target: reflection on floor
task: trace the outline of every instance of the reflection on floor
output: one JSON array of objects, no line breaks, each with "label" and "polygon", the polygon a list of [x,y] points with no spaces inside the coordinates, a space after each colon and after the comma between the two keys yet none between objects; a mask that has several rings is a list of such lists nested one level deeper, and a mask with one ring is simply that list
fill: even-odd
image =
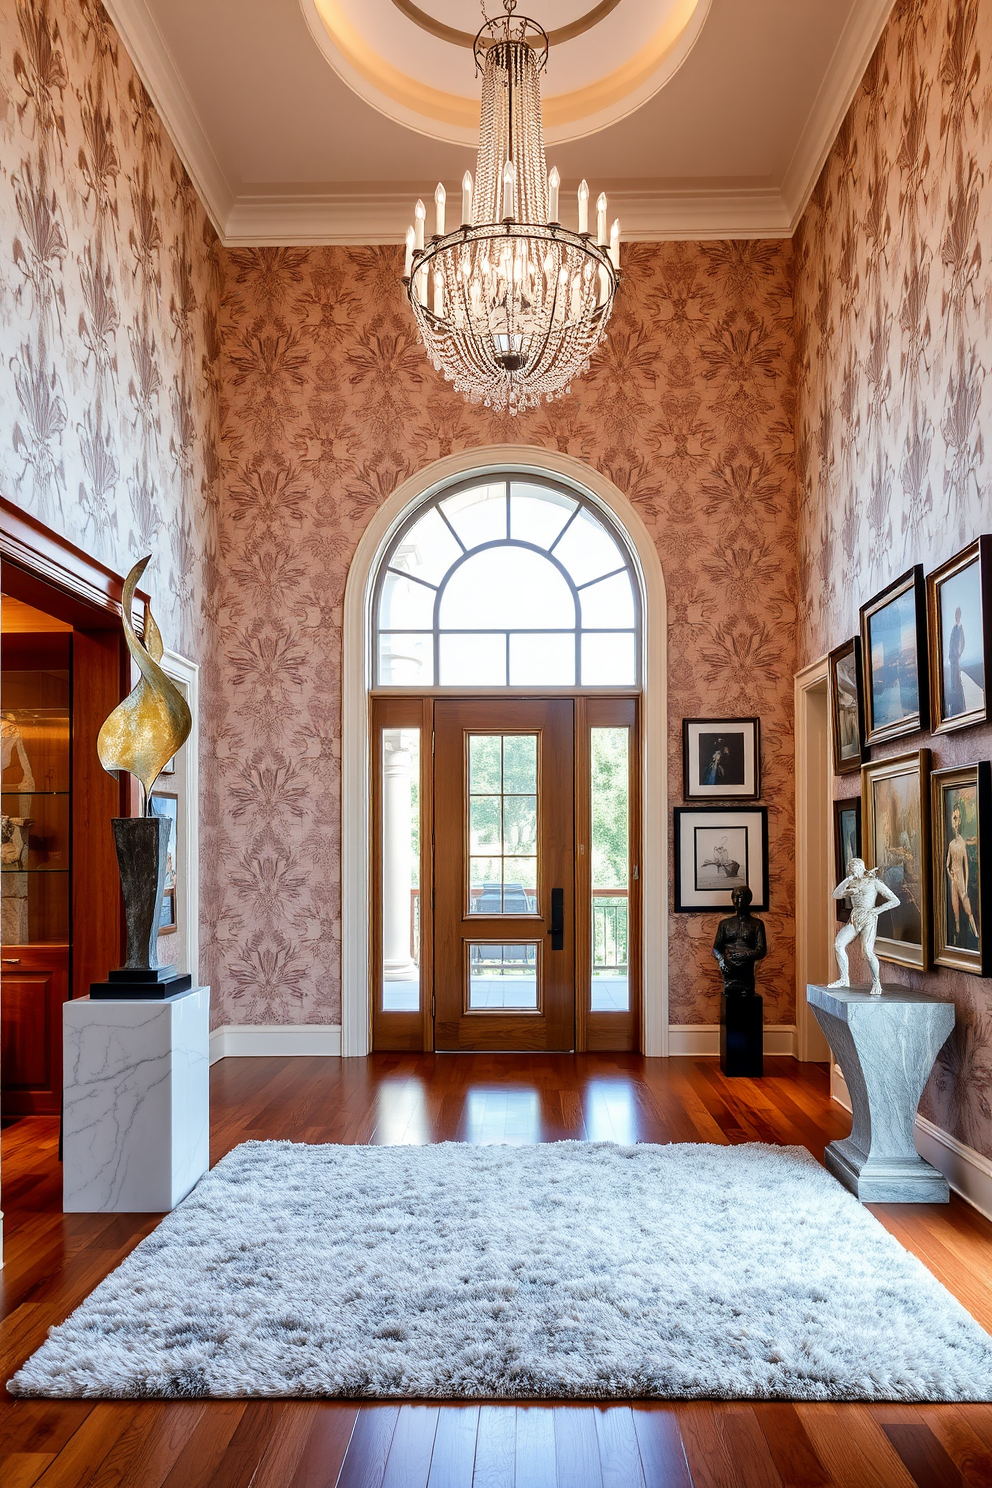
[{"label": "reflection on floor", "polygon": [[[482,976],[472,978],[472,1008],[534,1008],[536,988],[533,978],[519,976],[509,979]],[[628,980],[626,976],[594,974],[593,978],[591,1007],[594,1012],[626,1012],[628,1008]],[[420,1005],[419,980],[385,982],[383,988],[383,1009],[387,1012],[417,1012]]]}]

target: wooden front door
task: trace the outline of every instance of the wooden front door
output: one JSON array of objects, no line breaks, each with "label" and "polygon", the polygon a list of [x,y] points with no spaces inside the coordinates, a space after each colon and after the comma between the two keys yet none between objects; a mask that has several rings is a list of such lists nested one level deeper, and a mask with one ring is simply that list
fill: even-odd
[{"label": "wooden front door", "polygon": [[574,824],[574,704],[571,699],[463,700],[438,700],[434,712],[434,958],[435,1048],[439,1050],[572,1050],[575,1046]]}]

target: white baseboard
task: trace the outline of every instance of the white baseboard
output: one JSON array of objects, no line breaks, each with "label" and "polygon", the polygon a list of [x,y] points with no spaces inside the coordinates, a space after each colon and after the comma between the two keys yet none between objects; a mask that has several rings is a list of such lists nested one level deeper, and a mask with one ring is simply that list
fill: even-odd
[{"label": "white baseboard", "polygon": [[230,1057],[340,1056],[341,1051],[341,1029],[339,1025],[225,1025],[212,1031],[210,1037],[210,1063]]},{"label": "white baseboard", "polygon": [[[943,1173],[953,1191],[964,1199],[986,1218],[992,1220],[992,1162],[974,1149],[958,1140],[924,1116],[917,1114],[915,1122],[915,1144],[920,1155]],[[831,1065],[831,1097],[846,1110],[852,1110],[848,1089],[839,1068]]]},{"label": "white baseboard", "polygon": [[[720,1024],[673,1025],[669,1027],[669,1054],[673,1056],[717,1056],[720,1051]],[[763,1034],[763,1050],[766,1055],[786,1055],[795,1057],[797,1052],[797,1025],[766,1025]]]}]

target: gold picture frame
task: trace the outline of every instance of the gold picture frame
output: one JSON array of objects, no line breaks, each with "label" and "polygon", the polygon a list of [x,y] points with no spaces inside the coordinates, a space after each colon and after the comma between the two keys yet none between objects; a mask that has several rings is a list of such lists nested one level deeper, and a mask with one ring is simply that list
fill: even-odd
[{"label": "gold picture frame", "polygon": [[934,771],[930,776],[932,839],[934,964],[981,976],[992,975],[992,937],[986,937],[985,929],[992,911],[992,890],[987,879],[987,839],[992,826],[992,765],[986,760],[967,765],[949,767]]},{"label": "gold picture frame", "polygon": [[992,537],[984,534],[926,577],[932,732],[937,734],[988,722],[992,715],[986,671],[992,655]]},{"label": "gold picture frame", "polygon": [[865,764],[862,768],[862,855],[868,868],[873,868],[900,900],[900,909],[887,910],[879,916],[875,950],[880,959],[921,970],[929,970],[931,939],[930,754],[929,748]]}]

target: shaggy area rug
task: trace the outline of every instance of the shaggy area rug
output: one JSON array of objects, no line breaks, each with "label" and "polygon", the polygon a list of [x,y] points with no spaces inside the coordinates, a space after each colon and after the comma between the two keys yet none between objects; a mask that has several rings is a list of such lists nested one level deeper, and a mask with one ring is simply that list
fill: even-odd
[{"label": "shaggy area rug", "polygon": [[552,1143],[532,1146],[325,1146],[250,1141],[231,1152],[26,1363],[7,1387],[16,1395],[100,1397],[644,1398],[780,1399],[814,1401],[986,1401],[992,1398],[992,1340],[914,1257],[801,1148]]}]

